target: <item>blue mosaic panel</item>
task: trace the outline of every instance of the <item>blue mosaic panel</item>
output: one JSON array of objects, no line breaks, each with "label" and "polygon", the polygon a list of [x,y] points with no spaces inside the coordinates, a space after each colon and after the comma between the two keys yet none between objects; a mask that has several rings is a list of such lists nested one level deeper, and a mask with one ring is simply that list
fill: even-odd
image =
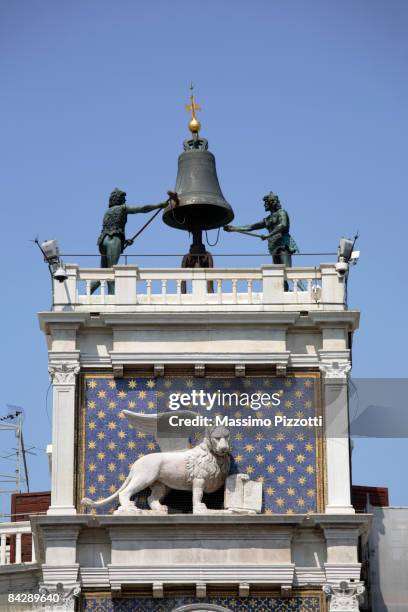
[{"label": "blue mosaic panel", "polygon": [[[96,500],[108,497],[118,489],[126,478],[133,462],[145,454],[160,451],[154,438],[145,432],[134,429],[122,411],[125,409],[140,413],[155,414],[167,400],[170,393],[190,393],[194,388],[198,391],[230,393],[282,393],[280,406],[263,406],[258,411],[249,410],[253,417],[274,419],[274,415],[283,415],[289,418],[304,418],[318,416],[320,407],[316,403],[318,379],[311,376],[276,378],[247,377],[243,378],[207,378],[165,377],[156,379],[142,378],[127,378],[85,377],[85,401],[81,418],[83,430],[82,443],[80,498],[84,496]],[[290,514],[318,511],[318,497],[322,489],[322,478],[319,474],[317,429],[312,427],[279,427],[230,427],[232,450],[231,473],[247,473],[251,479],[263,482],[263,511],[268,514],[277,513]],[[226,415],[235,418],[247,416],[248,410],[229,406],[208,412],[204,406],[192,409],[204,416]],[[118,505],[116,501],[87,511],[100,514],[112,513]],[[139,507],[146,507],[147,492],[138,496]],[[196,444],[200,440],[198,435],[192,443]]]},{"label": "blue mosaic panel", "polygon": [[180,606],[194,603],[213,604],[223,607],[232,612],[321,612],[321,599],[317,596],[294,597],[287,599],[268,597],[249,597],[244,599],[229,596],[200,599],[186,597],[162,599],[143,598],[115,599],[84,596],[82,612],[172,612]]}]

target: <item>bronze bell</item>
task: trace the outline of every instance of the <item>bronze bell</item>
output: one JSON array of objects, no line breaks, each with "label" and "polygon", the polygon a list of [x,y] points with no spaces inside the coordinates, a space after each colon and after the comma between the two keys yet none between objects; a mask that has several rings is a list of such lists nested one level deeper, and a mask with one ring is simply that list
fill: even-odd
[{"label": "bronze bell", "polygon": [[178,195],[179,204],[176,208],[172,203],[165,209],[163,215],[163,221],[168,225],[175,228],[191,232],[195,230],[207,230],[217,228],[229,224],[234,218],[233,210],[222,194],[217,175],[215,157],[208,149],[208,143],[206,139],[200,138],[197,134],[193,134],[193,139],[184,141],[184,152],[180,154],[178,161],[178,171],[175,189]]}]

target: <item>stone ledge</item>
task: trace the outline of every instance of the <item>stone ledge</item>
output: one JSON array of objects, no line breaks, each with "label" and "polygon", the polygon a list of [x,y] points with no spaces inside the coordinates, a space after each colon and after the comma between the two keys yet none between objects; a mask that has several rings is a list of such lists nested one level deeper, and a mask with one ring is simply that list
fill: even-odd
[{"label": "stone ledge", "polygon": [[107,570],[110,583],[124,585],[147,585],[159,580],[164,584],[195,584],[200,581],[209,584],[237,584],[244,581],[250,584],[265,584],[276,585],[293,583],[295,564],[270,564],[266,565],[260,564],[253,565],[249,564],[229,565],[203,565],[199,564],[183,565],[132,566],[122,566],[108,565]]},{"label": "stone ledge", "polygon": [[310,514],[295,514],[291,515],[281,514],[269,515],[265,514],[251,515],[240,515],[236,514],[226,515],[202,515],[184,514],[121,516],[80,514],[67,516],[51,515],[31,516],[31,526],[41,528],[49,526],[74,525],[86,527],[111,527],[149,525],[168,525],[172,526],[191,525],[240,525],[302,526],[309,527],[318,525],[322,527],[332,525],[336,527],[355,525],[365,526],[370,524],[372,514],[334,514],[312,513]]}]

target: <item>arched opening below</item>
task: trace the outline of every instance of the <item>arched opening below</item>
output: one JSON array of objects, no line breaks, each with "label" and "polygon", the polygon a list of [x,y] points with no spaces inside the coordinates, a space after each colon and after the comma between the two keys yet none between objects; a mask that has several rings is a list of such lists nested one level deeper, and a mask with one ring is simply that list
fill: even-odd
[{"label": "arched opening below", "polygon": [[212,604],[201,603],[191,604],[184,605],[180,607],[175,608],[172,612],[231,612],[231,610],[224,607]]}]

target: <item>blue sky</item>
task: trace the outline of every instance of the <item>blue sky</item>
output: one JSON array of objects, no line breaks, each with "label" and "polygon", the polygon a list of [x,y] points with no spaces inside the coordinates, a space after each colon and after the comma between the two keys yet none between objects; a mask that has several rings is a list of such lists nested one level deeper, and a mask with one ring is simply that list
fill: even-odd
[{"label": "blue sky", "polygon": [[[216,156],[220,183],[241,224],[262,217],[261,197],[271,189],[277,192],[291,216],[293,233],[302,251],[334,251],[340,236],[360,231],[361,260],[351,274],[350,305],[362,311],[361,327],[354,339],[354,377],[406,377],[406,313],[407,295],[405,238],[407,223],[407,41],[408,4],[403,0],[312,1],[240,0],[233,2],[102,0],[59,2],[48,0],[3,0],[0,4],[0,67],[2,94],[0,99],[2,202],[2,383],[0,387],[1,411],[7,402],[25,407],[25,435],[27,443],[43,449],[52,436],[45,406],[48,385],[46,343],[37,323],[36,312],[49,308],[50,297],[48,273],[30,239],[56,237],[65,253],[93,253],[108,195],[115,185],[127,191],[129,204],[160,201],[175,182],[177,160],[189,120],[184,108],[191,78],[196,84],[197,99],[202,104],[202,132]],[[392,504],[408,505],[408,488],[404,482],[407,440],[357,440],[353,456],[354,483],[390,486]],[[159,252],[180,253],[187,249],[188,238],[158,221],[138,242],[139,253]],[[261,253],[264,245],[243,236],[223,234],[213,253]],[[29,460],[32,489],[48,489],[47,464],[43,451]],[[141,219],[129,219],[129,235],[141,225]],[[179,265],[176,258],[154,263]],[[216,257],[220,265],[232,261]],[[253,262],[269,261],[266,255]],[[244,256],[235,265],[247,263]]]}]

